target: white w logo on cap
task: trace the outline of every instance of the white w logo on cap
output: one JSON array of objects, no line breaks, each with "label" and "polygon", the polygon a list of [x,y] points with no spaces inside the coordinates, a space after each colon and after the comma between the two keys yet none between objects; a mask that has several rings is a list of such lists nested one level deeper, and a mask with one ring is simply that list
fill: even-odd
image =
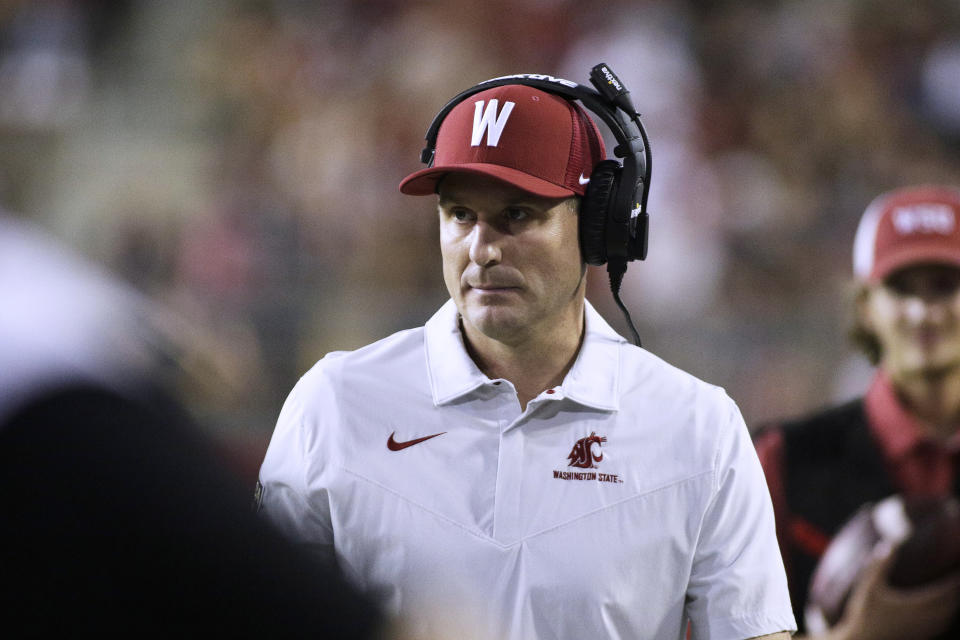
[{"label": "white w logo on cap", "polygon": [[498,117],[496,112],[498,105],[498,99],[491,99],[484,111],[484,101],[476,101],[475,106],[471,146],[479,146],[486,130],[487,134],[487,145],[496,147],[511,112],[516,103],[506,101]]}]

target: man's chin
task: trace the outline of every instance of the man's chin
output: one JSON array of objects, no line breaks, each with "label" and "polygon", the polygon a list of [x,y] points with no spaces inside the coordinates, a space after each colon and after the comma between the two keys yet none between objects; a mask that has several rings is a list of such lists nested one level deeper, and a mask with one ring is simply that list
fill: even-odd
[{"label": "man's chin", "polygon": [[474,330],[489,338],[500,341],[508,341],[510,337],[515,336],[525,328],[526,324],[520,316],[513,310],[501,307],[486,306],[480,309],[468,309],[462,315],[466,323],[469,323]]},{"label": "man's chin", "polygon": [[934,380],[941,379],[960,374],[960,353],[957,356],[929,357],[919,359],[915,367],[912,367],[910,372],[912,377]]}]

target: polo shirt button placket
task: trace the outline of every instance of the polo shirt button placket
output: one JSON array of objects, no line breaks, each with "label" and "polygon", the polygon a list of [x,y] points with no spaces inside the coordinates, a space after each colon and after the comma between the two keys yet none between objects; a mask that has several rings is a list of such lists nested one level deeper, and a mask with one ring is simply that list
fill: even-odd
[{"label": "polo shirt button placket", "polygon": [[[500,421],[501,426],[494,513],[494,539],[503,544],[509,545],[518,541],[522,534],[520,507],[521,492],[517,489],[522,485],[524,440],[523,424],[529,413],[530,405],[525,413],[517,413],[520,404],[513,393],[508,402],[504,403]],[[506,393],[503,400],[508,400]]]}]

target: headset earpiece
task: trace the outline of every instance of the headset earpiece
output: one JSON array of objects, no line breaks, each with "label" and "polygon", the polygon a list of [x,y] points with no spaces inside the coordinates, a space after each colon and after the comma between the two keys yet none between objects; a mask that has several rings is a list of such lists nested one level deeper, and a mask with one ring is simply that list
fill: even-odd
[{"label": "headset earpiece", "polygon": [[604,160],[597,164],[592,173],[580,206],[579,231],[582,256],[587,264],[597,266],[605,264],[607,260],[607,236],[608,223],[615,200],[621,169],[619,162],[612,160]]}]

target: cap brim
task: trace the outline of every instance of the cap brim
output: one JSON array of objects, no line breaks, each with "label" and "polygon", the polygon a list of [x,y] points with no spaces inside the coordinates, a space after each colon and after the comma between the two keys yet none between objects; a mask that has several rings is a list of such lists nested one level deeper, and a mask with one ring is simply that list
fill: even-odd
[{"label": "cap brim", "polygon": [[431,195],[436,193],[437,184],[444,175],[455,172],[489,176],[503,181],[531,194],[544,197],[567,197],[575,195],[583,195],[583,192],[577,192],[570,189],[532,176],[521,171],[500,165],[477,163],[432,167],[412,173],[401,182],[399,188],[402,193],[409,195]]},{"label": "cap brim", "polygon": [[954,249],[939,247],[904,247],[900,250],[891,252],[882,259],[877,261],[870,273],[869,280],[873,282],[882,281],[895,272],[903,268],[925,264],[943,264],[960,268],[960,252]]}]

